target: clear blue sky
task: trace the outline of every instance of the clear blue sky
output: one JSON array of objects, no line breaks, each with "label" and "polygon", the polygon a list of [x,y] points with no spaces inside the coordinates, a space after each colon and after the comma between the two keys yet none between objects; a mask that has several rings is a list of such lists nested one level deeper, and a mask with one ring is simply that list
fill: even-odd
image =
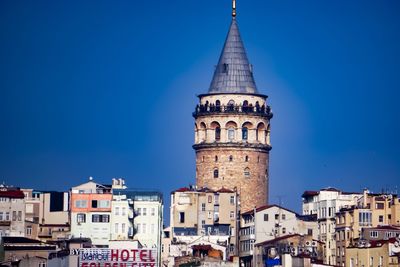
[{"label": "clear blue sky", "polygon": [[[195,182],[195,164],[192,146],[194,121],[191,115],[197,101],[196,95],[207,91],[216,64],[230,23],[230,0],[178,1],[0,1],[0,179],[9,184],[40,189],[67,190],[93,176],[97,182],[109,183],[112,177],[125,177],[130,187],[160,189],[168,201],[170,191]],[[299,211],[302,191],[332,186],[349,191],[357,191],[366,186],[376,192],[384,188],[395,189],[400,183],[400,119],[398,107],[400,96],[400,1],[326,1],[238,0],[238,22],[250,61],[254,66],[256,82],[261,93],[267,94],[274,113],[272,121],[272,146],[270,165],[270,202],[276,202],[282,195],[282,204]]]}]

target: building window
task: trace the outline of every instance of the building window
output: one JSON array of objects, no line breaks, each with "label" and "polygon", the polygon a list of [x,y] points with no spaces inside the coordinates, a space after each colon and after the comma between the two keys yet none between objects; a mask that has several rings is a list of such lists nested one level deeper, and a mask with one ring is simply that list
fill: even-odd
[{"label": "building window", "polygon": [[245,159],[245,161],[248,162],[249,160],[249,158],[246,154]]},{"label": "building window", "polygon": [[137,211],[137,215],[140,216],[142,212],[141,213],[142,209],[140,208],[138,208]]},{"label": "building window", "polygon": [[242,127],[242,140],[247,140],[248,138],[248,128],[246,127]]},{"label": "building window", "polygon": [[12,221],[16,221],[17,217],[17,215],[16,211],[12,211]]},{"label": "building window", "polygon": [[249,178],[250,176],[250,169],[249,168],[245,168],[244,171],[244,176],[245,178]]},{"label": "building window", "polygon": [[77,221],[78,225],[80,223],[85,223],[86,221],[86,214],[80,213],[78,213],[77,216]]},{"label": "building window", "polygon": [[151,224],[151,234],[154,234],[155,232],[155,224]]},{"label": "building window", "polygon": [[282,214],[282,220],[286,220],[286,214]]},{"label": "building window", "polygon": [[155,208],[151,208],[151,216],[155,216]]},{"label": "building window", "polygon": [[124,216],[126,215],[126,207],[122,207],[122,211],[121,215]]},{"label": "building window", "polygon": [[0,211],[0,221],[3,221],[3,213],[4,212]]},{"label": "building window", "polygon": [[219,172],[218,169],[214,169],[213,173],[213,177],[216,178],[220,177],[219,176]]},{"label": "building window", "polygon": [[92,200],[92,208],[97,208],[98,206],[98,201],[96,200]]},{"label": "building window", "polygon": [[215,162],[218,162],[218,156],[215,156]]},{"label": "building window", "polygon": [[235,138],[235,129],[231,127],[229,128],[228,129],[228,139],[229,141],[233,141]]},{"label": "building window", "polygon": [[179,221],[180,223],[184,223],[185,221],[185,213],[183,212],[179,212]]},{"label": "building window", "polygon": [[103,223],[109,223],[109,215],[101,214],[93,214],[92,217],[92,222]]},{"label": "building window", "polygon": [[147,208],[143,208],[143,210],[141,211],[143,211],[142,215],[145,216],[147,215]]},{"label": "building window", "polygon": [[75,203],[75,207],[78,208],[87,208],[87,200],[76,200]]},{"label": "building window", "polygon": [[233,160],[233,156],[231,154],[229,157],[229,161],[232,162]]},{"label": "building window", "polygon": [[278,220],[279,218],[279,214],[275,214],[275,220]]},{"label": "building window", "polygon": [[18,211],[18,213],[17,220],[20,221],[22,220],[22,211]]},{"label": "building window", "polygon": [[285,234],[286,232],[286,228],[284,226],[282,229],[282,234]]},{"label": "building window", "polygon": [[236,212],[232,211],[230,213],[230,219],[235,219],[235,213]]},{"label": "building window", "polygon": [[119,207],[115,207],[115,215],[119,215]]},{"label": "building window", "polygon": [[38,266],[39,267],[46,267],[46,263],[44,262],[40,262]]},{"label": "building window", "polygon": [[208,197],[208,203],[212,203],[212,196],[210,194]]},{"label": "building window", "polygon": [[26,230],[26,234],[27,236],[31,236],[32,234],[32,226],[27,226]]},{"label": "building window", "polygon": [[110,206],[110,201],[108,200],[99,200],[98,203],[98,208],[109,208]]},{"label": "building window", "polygon": [[125,225],[126,227],[125,223],[122,223],[121,227],[121,231],[124,235],[125,231]]},{"label": "building window", "polygon": [[378,236],[378,232],[376,231],[371,231],[370,233],[370,237],[373,238],[377,238]]},{"label": "building window", "polygon": [[201,223],[201,228],[205,229],[204,228],[205,224],[205,220],[202,220]]},{"label": "building window", "polygon": [[146,234],[147,230],[147,225],[144,223],[143,222],[142,229],[142,233],[145,234]]},{"label": "building window", "polygon": [[201,204],[202,208],[202,211],[205,211],[206,207],[206,204],[204,203]]},{"label": "building window", "polygon": [[307,233],[310,237],[311,236],[313,235],[313,230],[311,229],[307,229]]},{"label": "building window", "polygon": [[208,211],[208,219],[211,219],[212,217],[212,212],[210,211]]},{"label": "building window", "polygon": [[235,196],[230,196],[230,204],[233,205],[235,204]]},{"label": "building window", "polygon": [[221,128],[220,127],[216,127],[215,130],[215,140],[218,141],[221,139]]},{"label": "building window", "polygon": [[137,226],[137,233],[140,234],[142,233],[142,228],[140,223],[138,223]]},{"label": "building window", "polygon": [[264,214],[264,221],[268,221],[269,219],[269,218],[268,214]]},{"label": "building window", "polygon": [[383,215],[379,215],[379,222],[382,223],[383,223],[384,219],[383,221]]},{"label": "building window", "polygon": [[5,212],[5,221],[10,221],[10,212]]},{"label": "building window", "polygon": [[378,202],[376,204],[376,209],[384,209],[384,203]]}]

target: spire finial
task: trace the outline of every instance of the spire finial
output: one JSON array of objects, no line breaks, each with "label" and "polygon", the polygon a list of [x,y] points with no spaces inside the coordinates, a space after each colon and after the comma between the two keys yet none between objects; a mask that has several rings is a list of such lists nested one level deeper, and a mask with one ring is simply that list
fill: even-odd
[{"label": "spire finial", "polygon": [[236,0],[232,0],[232,17],[236,17]]}]

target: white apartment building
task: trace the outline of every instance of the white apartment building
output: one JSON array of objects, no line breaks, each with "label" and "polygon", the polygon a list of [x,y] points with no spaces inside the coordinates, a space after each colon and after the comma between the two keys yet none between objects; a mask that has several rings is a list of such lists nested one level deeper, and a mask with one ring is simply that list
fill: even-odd
[{"label": "white apartment building", "polygon": [[134,213],[133,208],[133,201],[127,198],[125,194],[119,195],[113,195],[112,201],[111,222],[111,240],[126,240],[133,239],[134,233],[133,217]]},{"label": "white apartment building", "polygon": [[4,185],[0,185],[0,236],[18,236],[23,237],[25,234],[25,204],[24,193],[18,188],[12,187],[8,187]]},{"label": "white apartment building", "polygon": [[336,247],[335,234],[336,222],[335,215],[342,207],[350,207],[357,204],[358,199],[362,197],[362,193],[343,192],[334,188],[326,188],[319,191],[305,191],[302,196],[303,201],[302,208],[304,215],[317,214],[317,216],[319,227],[318,240],[324,242],[324,263],[329,264],[336,264]]},{"label": "white apartment building", "polygon": [[[311,237],[317,241],[318,233],[318,224],[315,216],[311,215],[298,215],[297,213],[283,207],[276,205],[265,205],[241,214],[239,238],[240,258],[244,266],[254,266],[252,265],[254,250],[254,244],[256,244],[272,240],[289,235],[298,234]],[[254,211],[256,215],[254,218]]]}]

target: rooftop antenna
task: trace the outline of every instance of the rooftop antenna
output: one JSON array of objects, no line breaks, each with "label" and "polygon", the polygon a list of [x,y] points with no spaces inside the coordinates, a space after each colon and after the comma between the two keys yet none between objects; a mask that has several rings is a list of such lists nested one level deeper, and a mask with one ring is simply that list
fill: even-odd
[{"label": "rooftop antenna", "polygon": [[236,16],[236,0],[232,0],[232,17],[235,18]]}]

